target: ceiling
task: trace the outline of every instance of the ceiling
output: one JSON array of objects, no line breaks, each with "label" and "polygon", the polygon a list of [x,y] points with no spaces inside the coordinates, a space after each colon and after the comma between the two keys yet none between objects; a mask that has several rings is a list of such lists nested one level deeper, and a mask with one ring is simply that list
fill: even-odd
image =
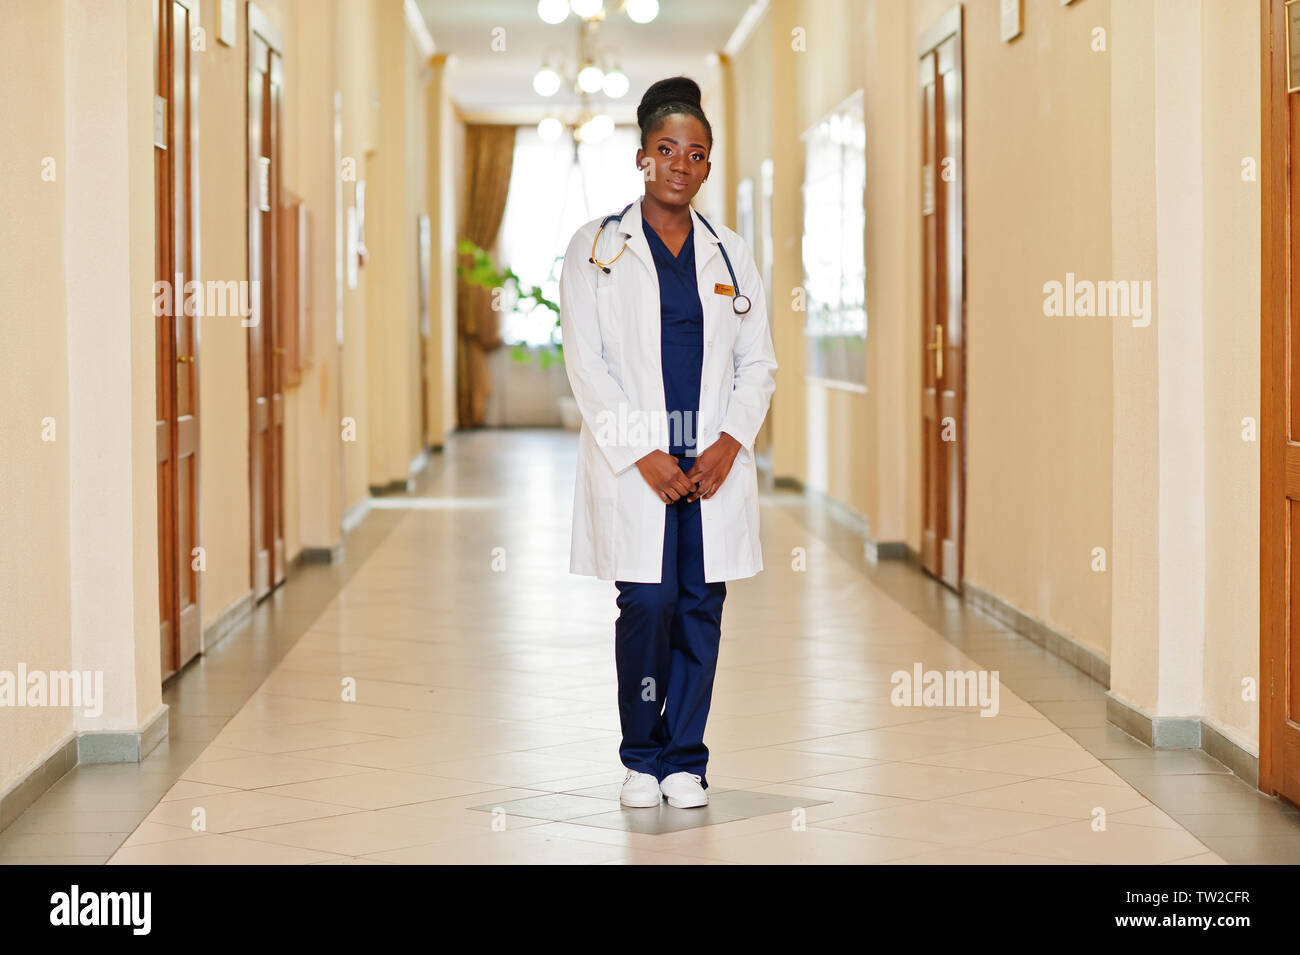
[{"label": "ceiling", "polygon": [[[570,119],[581,110],[581,97],[567,86],[551,97],[540,97],[532,88],[532,77],[550,54],[553,67],[561,58],[570,77],[577,57],[581,21],[571,14],[562,24],[549,25],[538,17],[536,0],[416,0],[438,52],[452,55],[447,73],[453,101],[471,120],[534,122],[549,113]],[[617,122],[635,122],[635,109],[644,90],[655,80],[682,73],[698,81],[707,96],[715,72],[709,58],[724,49],[752,0],[660,0],[660,14],[648,24],[636,24],[620,11],[621,0],[605,0],[606,17],[597,30],[596,53],[609,53],[630,79],[630,91],[619,100],[609,100],[602,91],[587,97],[590,106],[609,113]],[[502,27],[505,50],[494,50],[495,29]]]}]

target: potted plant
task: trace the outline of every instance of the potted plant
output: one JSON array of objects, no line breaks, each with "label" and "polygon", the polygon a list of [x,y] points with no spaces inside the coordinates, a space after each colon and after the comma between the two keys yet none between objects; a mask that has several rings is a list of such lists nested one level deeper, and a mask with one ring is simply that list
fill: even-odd
[{"label": "potted plant", "polygon": [[[463,239],[458,243],[458,252],[471,257],[470,265],[457,265],[457,274],[471,284],[493,291],[512,286],[516,293],[513,311],[528,313],[539,307],[549,309],[554,315],[552,340],[534,349],[523,342],[511,345],[511,359],[529,364],[535,352],[541,369],[545,370],[555,363],[563,363],[563,348],[561,343],[554,340],[554,330],[560,327],[560,309],[558,304],[545,296],[540,287],[526,286],[509,267],[503,268],[493,261],[488,252],[471,240]],[[561,417],[566,428],[575,431],[580,427],[581,420],[576,403],[570,393],[559,398]]]}]

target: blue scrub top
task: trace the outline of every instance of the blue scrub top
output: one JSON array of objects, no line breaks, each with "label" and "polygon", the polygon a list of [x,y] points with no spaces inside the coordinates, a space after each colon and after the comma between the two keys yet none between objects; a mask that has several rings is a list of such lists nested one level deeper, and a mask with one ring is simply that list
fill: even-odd
[{"label": "blue scrub top", "polygon": [[696,438],[703,356],[703,312],[698,290],[694,250],[694,229],[687,237],[678,255],[674,256],[656,232],[643,218],[642,223],[657,269],[661,304],[661,357],[669,431],[669,452],[679,457],[696,454]]}]

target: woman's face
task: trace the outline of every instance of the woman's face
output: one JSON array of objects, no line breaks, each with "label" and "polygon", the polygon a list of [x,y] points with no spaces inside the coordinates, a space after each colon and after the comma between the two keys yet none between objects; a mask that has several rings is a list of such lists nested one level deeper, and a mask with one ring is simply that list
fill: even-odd
[{"label": "woman's face", "polygon": [[666,206],[686,206],[692,201],[710,170],[708,139],[704,125],[696,118],[688,114],[669,114],[647,138],[646,146],[638,150],[636,156],[637,165],[643,172],[646,193]]}]

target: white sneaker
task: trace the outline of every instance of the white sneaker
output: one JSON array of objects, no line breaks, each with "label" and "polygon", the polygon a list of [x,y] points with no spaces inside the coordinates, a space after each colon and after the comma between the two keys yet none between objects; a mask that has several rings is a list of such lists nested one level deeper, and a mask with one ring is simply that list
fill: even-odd
[{"label": "white sneaker", "polygon": [[628,770],[621,790],[620,803],[624,806],[635,808],[651,808],[658,807],[662,801],[662,797],[656,777],[651,774]]},{"label": "white sneaker", "polygon": [[707,793],[701,785],[701,776],[684,772],[679,772],[668,775],[659,785],[662,794],[667,797],[669,805],[675,808],[693,808],[707,805],[708,799]]}]

